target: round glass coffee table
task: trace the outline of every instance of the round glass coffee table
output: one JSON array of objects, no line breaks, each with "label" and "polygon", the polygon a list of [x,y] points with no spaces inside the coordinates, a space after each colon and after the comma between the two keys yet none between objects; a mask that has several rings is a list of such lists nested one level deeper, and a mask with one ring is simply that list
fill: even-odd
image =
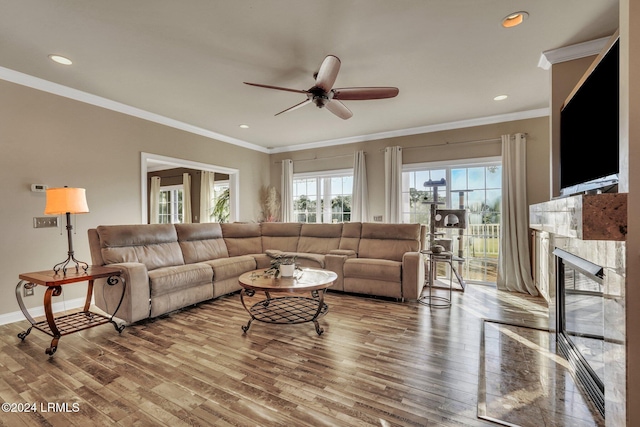
[{"label": "round glass coffee table", "polygon": [[[328,311],[328,307],[324,300],[324,294],[337,278],[337,274],[328,270],[309,268],[304,268],[296,270],[293,277],[280,277],[276,278],[271,274],[266,274],[264,268],[242,274],[239,278],[239,283],[242,288],[240,295],[242,304],[251,317],[246,326],[241,326],[245,334],[249,329],[253,320],[275,324],[296,324],[310,322],[314,323],[317,334],[321,335],[324,331],[318,323],[318,318],[324,316]],[[252,304],[244,299],[256,296],[256,292],[264,293],[265,297]],[[272,293],[297,294],[274,297],[270,296]],[[310,296],[296,295],[310,293]]]}]

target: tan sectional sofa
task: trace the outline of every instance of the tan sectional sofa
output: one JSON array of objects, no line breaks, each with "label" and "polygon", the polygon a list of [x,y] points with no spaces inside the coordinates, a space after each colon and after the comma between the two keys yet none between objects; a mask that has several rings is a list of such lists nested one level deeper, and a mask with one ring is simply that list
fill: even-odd
[{"label": "tan sectional sofa", "polygon": [[[330,290],[414,300],[420,296],[424,282],[424,263],[421,253],[425,229],[419,224],[342,223],[336,224],[268,223],[236,223],[224,224],[210,223],[205,224],[175,224],[99,226],[88,231],[92,264],[119,267],[127,284],[124,299],[115,316],[130,323],[168,313],[178,309],[239,290],[238,278],[242,273],[256,269],[269,267],[271,259],[279,254],[296,255],[298,265],[323,268],[336,272],[338,278]],[[94,297],[97,307],[110,313],[117,305],[121,295],[120,290],[99,281],[95,283]]]}]

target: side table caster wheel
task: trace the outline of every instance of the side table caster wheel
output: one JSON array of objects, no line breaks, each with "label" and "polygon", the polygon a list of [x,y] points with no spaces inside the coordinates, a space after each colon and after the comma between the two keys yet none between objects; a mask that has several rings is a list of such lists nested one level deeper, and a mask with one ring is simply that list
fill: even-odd
[{"label": "side table caster wheel", "polygon": [[55,347],[50,347],[45,350],[45,353],[49,355],[49,356],[53,356],[53,355],[56,351],[57,350],[57,346],[53,346]]}]

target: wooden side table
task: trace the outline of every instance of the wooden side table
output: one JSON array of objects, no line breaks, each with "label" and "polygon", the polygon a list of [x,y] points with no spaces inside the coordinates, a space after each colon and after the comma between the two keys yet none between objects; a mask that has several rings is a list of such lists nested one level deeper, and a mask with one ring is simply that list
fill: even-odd
[{"label": "wooden side table", "polygon": [[[52,337],[51,346],[44,351],[51,356],[56,352],[59,339],[63,336],[107,323],[113,324],[117,332],[121,333],[125,327],[124,323],[119,325],[113,320],[114,315],[119,309],[124,297],[126,285],[119,269],[111,267],[92,266],[85,271],[81,269],[79,271],[67,270],[66,274],[57,273],[52,270],[28,273],[19,275],[20,282],[16,286],[16,298],[22,312],[31,325],[27,330],[18,334],[19,339],[24,340],[34,327]],[[87,281],[88,283],[86,301],[82,311],[57,317],[53,314],[52,305],[52,296],[59,296],[62,292],[62,286]],[[106,278],[107,285],[114,286],[120,283],[122,288],[122,295],[119,302],[112,315],[108,316],[90,311],[94,280]],[[31,289],[38,285],[47,287],[44,296],[44,307],[46,320],[40,321],[35,321],[26,308],[22,298],[22,288]]]}]

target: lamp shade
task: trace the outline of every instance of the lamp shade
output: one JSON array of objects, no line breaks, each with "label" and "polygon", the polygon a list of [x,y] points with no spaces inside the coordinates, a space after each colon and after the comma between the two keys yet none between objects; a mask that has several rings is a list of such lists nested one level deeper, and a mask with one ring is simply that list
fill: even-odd
[{"label": "lamp shade", "polygon": [[46,190],[46,205],[44,214],[51,215],[56,215],[69,213],[74,214],[85,213],[89,212],[84,188],[72,188],[64,187],[62,188],[50,188]]}]

